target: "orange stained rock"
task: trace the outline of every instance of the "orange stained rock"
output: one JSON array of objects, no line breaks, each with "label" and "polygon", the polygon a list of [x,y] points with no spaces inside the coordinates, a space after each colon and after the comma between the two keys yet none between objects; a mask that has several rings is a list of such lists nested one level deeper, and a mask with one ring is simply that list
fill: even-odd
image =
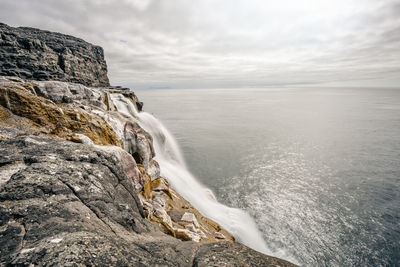
[{"label": "orange stained rock", "polygon": [[142,165],[138,167],[145,179],[145,183],[144,187],[140,193],[144,208],[149,219],[161,225],[165,232],[172,235],[177,238],[184,240],[189,240],[204,243],[223,241],[234,241],[234,237],[225,230],[217,223],[210,219],[204,216],[187,201],[174,190],[170,187],[168,183],[164,178],[160,177],[152,181]]},{"label": "orange stained rock", "polygon": [[[80,108],[78,108],[72,104],[56,104],[50,100],[34,94],[34,90],[31,83],[21,83],[20,86],[4,86],[0,88],[0,120],[0,124],[7,126],[6,120],[9,120],[13,127],[30,132],[34,129],[39,131],[41,134],[52,135],[65,139],[73,141],[80,141],[74,134],[77,133],[83,134],[90,138],[95,144],[106,145],[122,145],[121,141],[119,141],[111,127],[100,117],[94,114],[91,114]],[[24,121],[10,120],[13,115],[26,119]]]}]

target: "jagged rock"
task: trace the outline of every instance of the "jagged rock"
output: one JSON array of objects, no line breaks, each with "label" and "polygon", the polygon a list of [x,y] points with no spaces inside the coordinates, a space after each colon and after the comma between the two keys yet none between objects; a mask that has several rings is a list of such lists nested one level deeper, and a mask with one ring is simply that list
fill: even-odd
[{"label": "jagged rock", "polygon": [[146,172],[144,167],[139,166],[140,171],[145,178],[145,184],[139,196],[145,210],[147,218],[161,225],[165,233],[170,234],[182,240],[188,240],[205,243],[221,241],[220,240],[232,241],[235,239],[229,233],[212,220],[205,217],[180,195],[170,187],[167,181],[163,178],[158,178],[152,181],[150,177]]},{"label": "jagged rock", "polygon": [[256,252],[249,248],[238,243],[226,242],[221,242],[217,243],[213,243],[207,244],[202,245],[196,253],[192,266],[197,267],[222,266],[232,266],[243,267],[264,266],[288,267],[292,267],[297,266],[286,261],[273,257],[265,257],[265,255],[261,253]]},{"label": "jagged rock", "polygon": [[89,86],[109,86],[109,81],[107,75],[107,67],[104,57],[104,53],[101,47],[93,45],[78,38],[63,34],[25,27],[14,28],[0,22],[0,75],[7,76],[17,76],[24,79],[65,81],[83,84]]},{"label": "jagged rock", "polygon": [[[143,217],[142,207],[138,199],[134,183],[125,173],[123,164],[114,151],[106,151],[100,147],[74,143],[51,138],[30,136],[14,137],[16,133],[12,129],[0,127],[0,133],[8,137],[0,140],[0,172],[2,176],[0,180],[0,266],[41,266],[45,265],[60,266],[295,266],[285,261],[267,256],[234,242],[203,244],[190,241],[185,242],[164,234],[152,223]],[[179,230],[188,236],[193,234],[192,230]]]},{"label": "jagged rock", "polygon": [[145,182],[143,176],[142,176],[134,159],[130,154],[119,147],[113,146],[97,146],[97,148],[106,151],[106,152],[111,153],[117,157],[122,165],[124,171],[127,176],[134,184],[136,191],[138,191],[142,189],[144,185]]},{"label": "jagged rock", "polygon": [[114,94],[120,94],[126,98],[130,99],[135,106],[138,112],[142,111],[143,106],[143,102],[139,101],[138,97],[135,94],[131,89],[127,88],[122,88],[119,86],[111,86],[107,88],[107,92]]},{"label": "jagged rock", "polygon": [[151,159],[155,156],[154,149],[152,145],[152,139],[151,135],[146,132],[145,130],[140,127],[138,123],[128,121],[124,127],[124,131],[125,139],[124,137],[125,150],[127,151],[135,158],[136,162],[142,164],[146,169],[149,168]]},{"label": "jagged rock", "polygon": [[199,227],[199,225],[197,221],[196,217],[193,213],[187,212],[185,212],[182,216],[180,220],[185,222],[189,222],[193,223],[196,227]]},{"label": "jagged rock", "polygon": [[160,167],[157,161],[156,161],[152,159],[149,164],[149,166],[147,170],[147,172],[150,176],[152,181],[153,180],[157,178],[160,177]]},{"label": "jagged rock", "polygon": [[46,97],[51,100],[55,103],[72,103],[72,102],[87,106],[91,105],[96,106],[102,109],[106,109],[103,98],[103,93],[101,89],[89,88],[81,84],[69,83],[62,82],[56,81],[39,81],[34,88],[37,95]]}]

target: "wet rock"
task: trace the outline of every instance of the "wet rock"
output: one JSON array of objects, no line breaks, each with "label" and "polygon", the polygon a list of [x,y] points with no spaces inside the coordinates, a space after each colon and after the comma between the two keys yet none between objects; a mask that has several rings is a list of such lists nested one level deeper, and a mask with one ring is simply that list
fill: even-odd
[{"label": "wet rock", "polygon": [[[158,178],[152,181],[150,178],[145,179],[145,184],[139,196],[144,208],[147,218],[159,224],[166,233],[185,241],[189,240],[203,243],[216,242],[220,240],[234,241],[233,236],[223,229],[216,223],[210,219],[203,216],[188,202],[169,186],[168,182],[163,178]],[[143,176],[149,176],[144,167],[139,168]]]},{"label": "wet rock", "polygon": [[138,102],[140,101],[136,102],[136,105],[139,112],[142,111],[144,103],[143,105],[143,102]]},{"label": "wet rock", "polygon": [[160,177],[160,167],[157,161],[156,161],[152,159],[149,164],[149,166],[147,170],[147,172],[150,176],[152,181],[153,180],[157,178]]},{"label": "wet rock", "polygon": [[[151,135],[146,132],[145,130],[140,127],[138,123],[129,121],[125,124],[124,129],[124,133],[125,137],[124,140],[125,146],[125,150],[127,151],[135,158],[136,162],[142,164],[146,169],[149,168],[151,159],[155,156],[154,149],[152,145],[152,139]],[[152,167],[156,167],[154,162]]]},{"label": "wet rock", "polygon": [[197,227],[199,227],[199,225],[197,221],[196,217],[193,213],[185,212],[182,216],[180,220],[186,222],[194,223],[193,224]]}]

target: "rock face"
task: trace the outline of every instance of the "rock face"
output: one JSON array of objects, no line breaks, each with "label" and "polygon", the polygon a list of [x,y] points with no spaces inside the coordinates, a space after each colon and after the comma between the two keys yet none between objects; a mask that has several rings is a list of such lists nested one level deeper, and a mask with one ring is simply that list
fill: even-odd
[{"label": "rock face", "polygon": [[[153,159],[155,155],[152,136],[143,129],[136,118],[125,115],[115,110],[117,105],[123,110],[124,106],[114,104],[113,99],[122,99],[124,103],[131,104],[131,109],[137,109],[138,100],[134,93],[122,88],[103,88],[87,87],[78,84],[53,81],[25,81],[20,79],[0,77],[0,113],[2,118],[0,125],[7,127],[12,127],[21,131],[20,135],[26,134],[55,137],[92,146],[100,144],[99,149],[114,154],[121,162],[125,173],[133,182],[135,190],[139,192],[140,200],[145,208],[146,218],[158,224],[164,232],[182,240],[192,240],[198,242],[213,242],[223,240],[234,241],[233,237],[216,223],[202,215],[176,192],[171,188],[166,180],[160,177],[160,165]],[[191,221],[182,219],[184,214],[194,217]],[[179,213],[182,218],[178,218]]]},{"label": "rock face", "polygon": [[[117,145],[119,142],[112,128],[108,125],[104,119],[88,110],[85,109],[84,103],[96,106],[100,109],[106,107],[101,101],[102,93],[76,84],[67,84],[59,82],[44,82],[40,83],[25,82],[21,80],[11,80],[0,77],[0,115],[2,119],[0,123],[6,126],[9,125],[32,132],[58,136],[68,140],[76,140],[80,138],[75,134],[82,134],[88,136],[95,144],[110,144]],[[65,94],[61,97],[58,96],[60,91]],[[63,101],[70,103],[57,103]],[[85,98],[85,93],[89,94]],[[75,99],[75,104],[71,103]],[[78,103],[82,104],[80,106],[76,105]]]},{"label": "rock face", "polygon": [[133,108],[137,108],[138,99],[132,92],[122,88],[98,88],[63,82],[45,81],[25,81],[19,78],[0,77],[0,266],[39,266],[43,265],[64,266],[247,266],[295,266],[288,262],[262,254],[233,241],[233,237],[216,223],[202,215],[160,176],[160,167],[154,159],[153,139],[140,125],[138,119],[118,111],[119,106],[112,101],[120,96]]},{"label": "rock face", "polygon": [[107,75],[107,67],[104,57],[104,53],[102,48],[86,42],[78,38],[62,34],[32,28],[22,27],[14,28],[0,23],[0,75],[7,76],[17,76],[25,79],[42,80],[54,80],[78,83],[88,86],[109,86],[109,81]]},{"label": "rock face", "polygon": [[[116,156],[115,149],[124,150],[114,147],[114,151],[108,151],[102,147],[77,144],[53,138],[32,136],[19,136],[22,133],[10,128],[0,127],[0,135],[3,139],[0,143],[0,266],[179,266],[294,266],[288,262],[256,252],[238,243],[230,242],[208,243],[204,244],[191,241],[182,241],[165,234],[154,224],[146,219],[136,190],[134,181],[139,174],[127,176],[120,157]],[[185,220],[193,222],[193,216],[186,216]]]}]

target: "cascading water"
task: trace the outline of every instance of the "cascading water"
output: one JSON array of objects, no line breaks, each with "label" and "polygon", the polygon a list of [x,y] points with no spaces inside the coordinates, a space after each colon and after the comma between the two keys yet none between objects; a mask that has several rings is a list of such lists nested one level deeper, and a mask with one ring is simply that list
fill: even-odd
[{"label": "cascading water", "polygon": [[155,160],[159,163],[162,176],[166,178],[173,188],[195,207],[204,215],[219,223],[224,228],[234,236],[236,240],[260,252],[265,253],[272,254],[266,245],[253,219],[247,213],[242,210],[228,207],[218,202],[211,190],[205,187],[200,183],[196,179],[188,170],[185,165],[184,159],[174,138],[163,125],[160,121],[150,114],[145,112],[138,112],[131,101],[120,94],[111,94],[110,97],[119,112],[138,119],[141,127],[153,136],[153,145],[156,153]]}]

